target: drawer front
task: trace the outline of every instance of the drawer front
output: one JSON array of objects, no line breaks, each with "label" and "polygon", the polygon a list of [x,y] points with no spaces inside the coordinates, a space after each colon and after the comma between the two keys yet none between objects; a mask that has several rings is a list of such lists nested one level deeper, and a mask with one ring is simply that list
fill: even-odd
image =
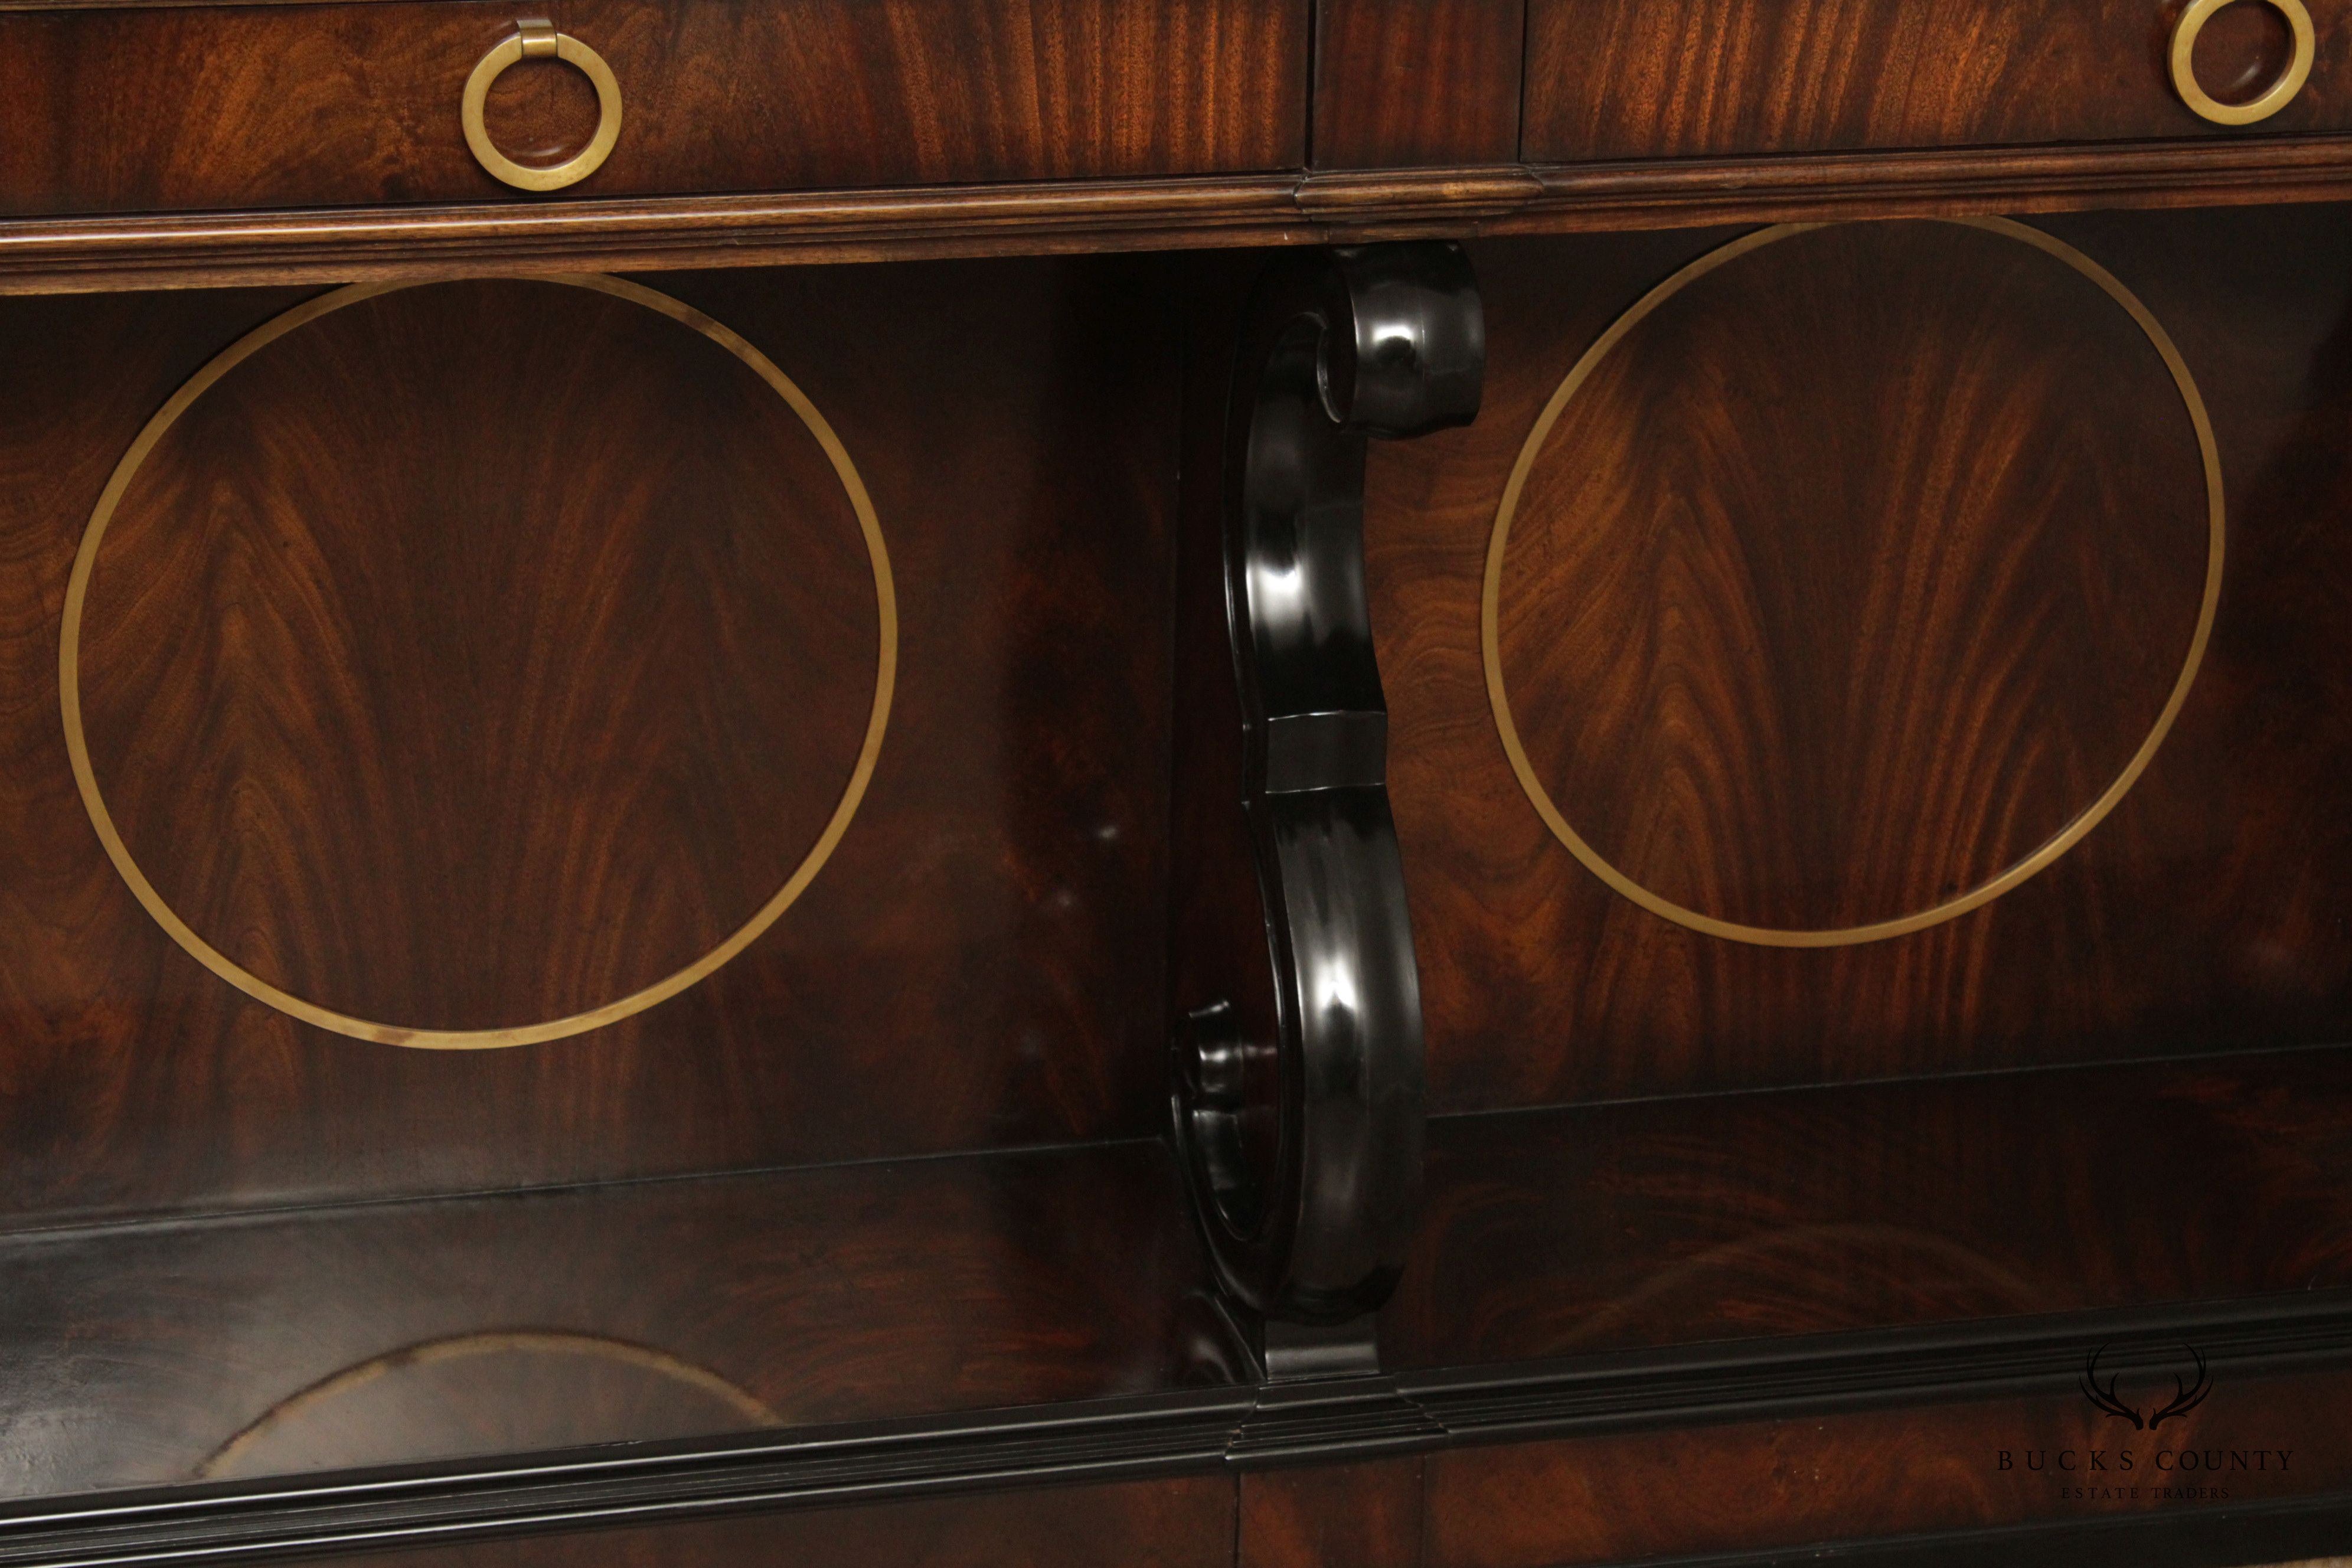
[{"label": "drawer front", "polygon": [[[2173,86],[2168,56],[2182,5],[2164,0],[1532,0],[1529,23],[1525,153],[1533,162],[1982,145],[2321,131],[2352,127],[2352,16],[2341,0],[2305,0],[2314,27],[2309,78],[2281,110],[2252,126],[2228,130],[2194,114]],[[2195,43],[2197,80],[2218,100],[2252,98],[2285,71],[2293,57],[2293,33],[2282,12],[2262,0],[2237,0],[2205,21]]]},{"label": "drawer front", "polygon": [[1343,169],[1507,163],[1517,156],[1525,23],[1523,0],[1317,0],[1312,155],[1320,169]]},{"label": "drawer front", "polygon": [[[1305,153],[1307,0],[573,0],[554,9],[525,0],[0,12],[0,101],[10,105],[8,134],[0,137],[0,216],[530,198],[493,178],[468,149],[459,107],[475,64],[527,16],[544,16],[608,62],[622,103],[622,128],[606,163],[561,195],[572,197],[1251,171],[1299,165]],[[552,162],[589,142],[599,113],[590,79],[561,60],[528,58],[504,72],[492,87],[484,120],[498,147],[520,162]]]}]

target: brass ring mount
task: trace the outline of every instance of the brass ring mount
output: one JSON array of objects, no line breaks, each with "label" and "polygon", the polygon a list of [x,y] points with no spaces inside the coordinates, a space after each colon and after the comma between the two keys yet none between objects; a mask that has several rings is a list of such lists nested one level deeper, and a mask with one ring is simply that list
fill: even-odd
[{"label": "brass ring mount", "polygon": [[[586,178],[603,164],[616,144],[622,122],[621,94],[614,73],[597,51],[541,18],[519,20],[518,32],[493,47],[475,66],[466,83],[461,103],[461,121],[468,147],[488,174],[509,185],[530,192],[562,189]],[[585,149],[564,162],[550,166],[524,165],[506,156],[491,141],[483,115],[490,85],[509,67],[526,58],[551,58],[573,66],[588,77],[596,90],[600,111],[597,128]]]},{"label": "brass ring mount", "polygon": [[2233,126],[2253,123],[2275,114],[2298,94],[2311,72],[2315,52],[2315,31],[2311,17],[2302,0],[2263,0],[2279,11],[2288,23],[2293,36],[2292,56],[2287,68],[2260,95],[2243,103],[2223,103],[2206,92],[2197,78],[2193,57],[2196,41],[2211,17],[2237,0],[2191,0],[2175,26],[2169,51],[2169,69],[2175,88],[2189,109],[2212,123]]}]

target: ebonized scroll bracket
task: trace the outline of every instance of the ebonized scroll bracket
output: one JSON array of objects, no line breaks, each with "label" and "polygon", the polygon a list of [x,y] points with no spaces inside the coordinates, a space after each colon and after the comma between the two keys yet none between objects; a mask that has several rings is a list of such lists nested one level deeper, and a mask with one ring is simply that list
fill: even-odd
[{"label": "ebonized scroll bracket", "polygon": [[1471,421],[1480,403],[1485,350],[1482,308],[1466,256],[1452,242],[1411,242],[1295,253],[1270,263],[1244,311],[1225,416],[1220,515],[1190,530],[1180,572],[1181,662],[1194,672],[1179,694],[1179,844],[1171,1096],[1175,1139],[1221,1287],[1261,1325],[1258,1349],[1273,1376],[1370,1369],[1370,1314],[1393,1289],[1418,1205],[1425,1111],[1419,985],[1402,872],[1385,784],[1387,716],[1371,635],[1361,546],[1367,438],[1402,439]]}]

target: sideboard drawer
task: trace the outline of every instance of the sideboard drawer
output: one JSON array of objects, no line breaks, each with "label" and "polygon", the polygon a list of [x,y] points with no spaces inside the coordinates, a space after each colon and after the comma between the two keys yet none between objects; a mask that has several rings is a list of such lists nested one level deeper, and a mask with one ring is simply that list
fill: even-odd
[{"label": "sideboard drawer", "polygon": [[[2346,0],[2302,0],[2311,25],[2309,76],[2284,106],[2254,124],[2226,128],[2193,112],[2173,83],[2171,55],[2181,0],[1530,0],[1524,149],[1531,162],[2014,144],[2342,130],[2352,126],[2352,16]],[[2294,32],[2283,7],[2264,0],[2235,0],[2203,19],[2192,43],[2196,82],[2221,103],[2253,98],[2284,77],[2295,57]]]},{"label": "sideboard drawer", "polygon": [[[459,109],[476,64],[529,18],[545,17],[608,64],[622,112],[608,160],[562,194],[573,197],[1252,171],[1304,163],[1307,0],[1035,0],[1016,7],[970,0],[384,0],[362,4],[0,12],[0,101],[9,106],[0,145],[0,216],[355,205],[530,197],[494,178],[469,148]],[[485,119],[499,148],[523,163],[555,162],[588,142],[600,121],[591,79],[557,59],[527,59],[492,84]]]}]

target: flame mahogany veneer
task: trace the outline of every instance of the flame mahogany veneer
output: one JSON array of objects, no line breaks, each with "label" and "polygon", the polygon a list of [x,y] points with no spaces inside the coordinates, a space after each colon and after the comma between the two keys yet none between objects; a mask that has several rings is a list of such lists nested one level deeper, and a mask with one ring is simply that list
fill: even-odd
[{"label": "flame mahogany veneer", "polygon": [[[467,153],[456,107],[467,70],[525,14],[475,0],[224,5],[1,0],[0,500],[0,1568],[272,1559],[422,1568],[895,1563],[1475,1568],[1612,1563],[2231,1564],[2352,1549],[2352,20],[2319,4],[2310,82],[2277,119],[2235,132],[2197,120],[2165,83],[2166,4],[1906,0],[569,0],[546,15],[610,59],[628,115],[609,163],[551,200],[498,185]],[[74,605],[81,737],[126,859],[228,964],[342,1014],[434,1029],[511,1028],[624,996],[710,953],[792,875],[844,795],[882,667],[894,682],[872,779],[821,871],[762,935],[677,997],[572,1038],[494,1051],[412,1051],[316,1029],[234,988],[149,917],[93,829],[66,736],[59,646]],[[1884,942],[1758,946],[1705,928],[1856,925],[1952,900],[2068,828],[2148,734],[2202,625],[2201,664],[2147,770],[2079,845],[1984,907]],[[139,459],[81,589],[75,557],[111,473],[159,407],[226,348],[336,286],[401,282],[293,328],[215,382]],[[486,118],[517,156],[562,157],[594,124],[583,80],[537,61],[500,78]],[[2208,29],[2201,78],[2242,96],[2280,67],[2284,27],[2244,0]],[[1599,856],[1695,925],[1615,891],[1545,825],[1523,772]],[[2225,502],[2225,570],[2207,619],[2207,434]],[[1623,321],[1540,443],[1529,435],[1574,364]],[[1507,490],[1490,668],[1481,595]]]},{"label": "flame mahogany veneer", "polygon": [[[1571,818],[1652,886],[1727,915],[1788,926],[1836,924],[1921,908],[2011,862],[2088,803],[2143,738],[2185,654],[2205,563],[2198,448],[2179,396],[2132,321],[2070,270],[1983,230],[1926,226],[1801,236],[1724,267],[1614,353],[1552,435],[1514,531],[1504,654],[1531,755]],[[2176,725],[2117,811],[2058,862],[1987,908],[1897,941],[1805,951],[1719,942],[1650,916],[1608,890],[1545,830],[1497,743],[1479,650],[1481,579],[1496,507],[1535,416],[1578,354],[1644,290],[1737,231],[1496,243],[1476,252],[1493,342],[1486,407],[1475,426],[1374,451],[1367,533],[1377,628],[1401,745],[1391,772],[1424,979],[1433,1105],[1455,1111],[2352,1037],[2352,961],[2343,902],[2352,856],[2331,784],[2352,765],[2340,681],[2349,558],[2326,546],[2324,520],[2352,503],[2344,357],[2351,254],[2333,208],[2187,216],[2097,215],[2043,223],[2137,292],[2177,344],[2210,414],[2228,505],[2228,561],[2210,645]],[[1547,547],[1585,567],[1551,597],[1519,585],[1547,569]],[[1842,491],[1822,477],[1865,458],[1889,477]],[[1574,533],[1605,499],[1634,503]],[[1854,310],[1803,301],[1868,290]]]},{"label": "flame mahogany veneer", "polygon": [[[2193,116],[2174,91],[2166,70],[2167,47],[2179,8],[2123,0],[1970,0],[1924,7],[1881,0],[1848,8],[1811,0],[1708,0],[1670,7],[1647,0],[1528,0],[1524,151],[1533,162],[1644,158],[1712,153],[1998,144],[2231,134]],[[2199,79],[2223,99],[2249,98],[2285,65],[2290,37],[2284,17],[2257,5],[2217,14],[2198,44]],[[2322,24],[2307,86],[2262,130],[2344,129],[2352,75],[2352,39]]]},{"label": "flame mahogany veneer", "polygon": [[[974,0],[742,5],[639,0],[581,0],[556,10],[556,20],[606,58],[622,86],[625,132],[608,163],[575,193],[613,195],[1240,172],[1296,165],[1303,144],[1305,0],[1056,0],[1016,14]],[[0,93],[20,105],[0,153],[0,216],[499,200],[514,196],[475,162],[460,132],[457,101],[474,61],[514,28],[512,5],[462,0],[455,4],[11,9],[0,15]],[[543,155],[585,141],[595,113],[565,68],[535,62],[503,79],[491,121],[505,147]]]}]

